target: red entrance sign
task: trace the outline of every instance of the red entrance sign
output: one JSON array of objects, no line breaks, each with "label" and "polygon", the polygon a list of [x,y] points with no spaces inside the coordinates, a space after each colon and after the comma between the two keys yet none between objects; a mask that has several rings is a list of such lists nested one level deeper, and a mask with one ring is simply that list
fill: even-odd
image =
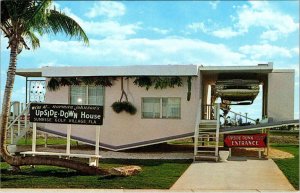
[{"label": "red entrance sign", "polygon": [[258,148],[262,148],[267,146],[267,134],[227,134],[229,135],[224,135],[224,146],[227,147],[249,147]]}]

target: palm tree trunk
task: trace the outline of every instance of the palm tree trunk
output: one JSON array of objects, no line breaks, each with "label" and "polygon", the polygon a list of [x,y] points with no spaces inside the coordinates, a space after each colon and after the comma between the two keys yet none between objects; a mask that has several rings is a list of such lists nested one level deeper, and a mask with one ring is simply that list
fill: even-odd
[{"label": "palm tree trunk", "polygon": [[10,113],[10,101],[12,93],[14,83],[16,67],[17,57],[17,50],[18,50],[17,46],[11,46],[10,57],[10,61],[8,70],[6,83],[5,90],[3,98],[2,108],[1,123],[1,136],[0,141],[1,145],[0,149],[1,155],[4,160],[10,160],[9,158],[11,157],[6,148],[7,132],[8,120]]},{"label": "palm tree trunk", "polygon": [[7,133],[8,119],[10,112],[10,101],[12,93],[15,78],[16,66],[18,51],[18,44],[14,45],[13,44],[9,47],[11,48],[10,55],[10,61],[8,70],[6,83],[4,96],[3,98],[2,111],[1,120],[2,118],[1,124],[0,143],[1,145],[0,150],[2,159],[12,166],[35,165],[47,165],[63,167],[73,169],[78,171],[82,173],[93,175],[98,174],[108,174],[107,170],[104,170],[97,167],[89,166],[88,164],[75,161],[57,158],[41,157],[37,156],[33,157],[29,157],[13,156],[9,154],[6,147]]}]

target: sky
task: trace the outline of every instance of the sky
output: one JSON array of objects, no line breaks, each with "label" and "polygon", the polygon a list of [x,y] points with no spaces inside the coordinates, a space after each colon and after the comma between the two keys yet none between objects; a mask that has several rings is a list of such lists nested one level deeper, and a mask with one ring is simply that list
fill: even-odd
[{"label": "sky", "polygon": [[[89,47],[76,39],[60,34],[55,35],[51,34],[40,37],[41,47],[35,50],[25,50],[19,55],[17,68],[36,68],[44,66],[101,66],[175,64],[191,64],[209,66],[244,66],[272,62],[275,69],[295,69],[295,118],[299,118],[299,1],[86,1],[54,1],[54,7],[60,10],[77,21],[88,35],[90,42]],[[9,59],[9,50],[7,50],[7,40],[1,34],[1,95],[3,95]],[[15,82],[12,100],[25,102],[25,78],[17,77]],[[261,112],[261,96],[258,96],[251,108],[247,108],[249,117],[258,118]],[[238,112],[245,112],[243,106],[236,106],[234,110]]]}]

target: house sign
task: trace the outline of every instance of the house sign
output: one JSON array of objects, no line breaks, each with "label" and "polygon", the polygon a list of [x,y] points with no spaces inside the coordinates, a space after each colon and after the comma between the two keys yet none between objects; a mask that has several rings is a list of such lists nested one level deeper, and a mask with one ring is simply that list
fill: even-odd
[{"label": "house sign", "polygon": [[263,148],[267,146],[267,134],[226,134],[228,135],[224,135],[224,146],[227,147],[248,147],[259,148]]},{"label": "house sign", "polygon": [[31,103],[30,108],[30,122],[50,123],[69,124],[73,124],[96,125],[103,125],[103,106],[89,105],[78,105],[56,104],[35,103]]}]

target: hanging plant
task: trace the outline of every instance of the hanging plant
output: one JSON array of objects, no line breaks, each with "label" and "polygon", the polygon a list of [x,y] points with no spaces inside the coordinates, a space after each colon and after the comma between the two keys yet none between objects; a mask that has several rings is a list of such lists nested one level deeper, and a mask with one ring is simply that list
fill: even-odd
[{"label": "hanging plant", "polygon": [[58,78],[51,78],[48,82],[47,86],[48,90],[53,91],[58,90],[60,86],[60,82]]},{"label": "hanging plant", "polygon": [[100,85],[106,87],[111,87],[113,85],[112,82],[112,80],[114,80],[115,78],[110,79],[109,77],[97,77],[95,80],[94,84],[97,86]]},{"label": "hanging plant", "polygon": [[155,89],[164,89],[168,87],[173,88],[176,86],[180,87],[181,85],[182,87],[182,81],[180,77],[152,77],[145,76],[141,77],[136,77],[133,83],[136,85],[138,85],[140,87],[146,87],[146,91],[147,90],[152,86],[154,86]]},{"label": "hanging plant", "polygon": [[164,89],[168,87],[173,88],[176,86],[180,87],[181,85],[182,87],[182,81],[180,77],[162,77],[164,78],[159,77],[155,79],[155,83],[154,88],[156,89],[161,88],[159,89]]},{"label": "hanging plant", "polygon": [[[114,102],[111,107],[112,107],[112,108],[116,113],[120,113],[120,112],[124,111],[132,115],[136,114],[137,110],[135,106],[131,103],[128,100],[128,98],[126,92],[124,91],[123,84],[123,77],[121,77],[121,91],[122,93],[119,101]],[[125,97],[125,101],[121,101],[123,100],[123,97]]]},{"label": "hanging plant", "polygon": [[116,103],[115,101],[112,105],[113,110],[117,113],[119,113],[123,111],[124,111],[132,115],[136,114],[137,110],[135,106],[131,103],[127,101],[121,101],[123,102],[118,101]]},{"label": "hanging plant", "polygon": [[93,85],[95,81],[95,78],[93,77],[82,77],[81,76],[80,81],[86,85]]},{"label": "hanging plant", "polygon": [[72,86],[73,85],[80,85],[80,82],[77,77],[69,77],[68,79]]},{"label": "hanging plant", "polygon": [[144,76],[140,77],[135,78],[135,80],[133,82],[134,84],[139,86],[140,87],[146,87],[146,91],[147,90],[152,86],[152,82],[151,78],[146,76]]},{"label": "hanging plant", "polygon": [[188,85],[187,99],[187,101],[190,101],[191,95],[191,81],[192,77],[188,77],[187,81]]},{"label": "hanging plant", "polygon": [[64,77],[60,79],[59,84],[62,86],[68,86],[72,85],[72,82],[68,79],[70,78],[66,78]]},{"label": "hanging plant", "polygon": [[167,88],[168,84],[167,80],[165,78],[161,78],[160,77],[153,79],[155,80],[154,83],[155,81],[154,86],[155,90],[156,89],[160,88],[161,89]]},{"label": "hanging plant", "polygon": [[174,88],[176,86],[181,87],[182,85],[182,81],[180,77],[171,77],[167,79],[169,83],[169,87]]},{"label": "hanging plant", "polygon": [[113,80],[115,80],[115,78],[107,77],[60,77],[62,78],[55,77],[51,77],[49,81],[47,87],[49,90],[54,91],[58,90],[61,86],[68,86],[75,85],[79,85],[82,83],[86,85],[93,85],[107,87],[111,87],[113,84]]}]

